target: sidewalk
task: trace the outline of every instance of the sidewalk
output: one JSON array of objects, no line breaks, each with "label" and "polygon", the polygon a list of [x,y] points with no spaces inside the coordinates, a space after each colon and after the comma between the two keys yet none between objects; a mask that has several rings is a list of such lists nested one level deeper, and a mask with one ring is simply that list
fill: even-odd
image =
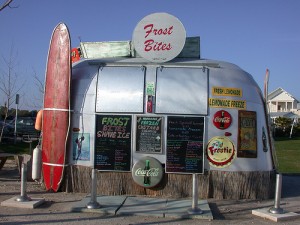
[{"label": "sidewalk", "polygon": [[[84,193],[51,193],[45,192],[37,182],[27,182],[27,195],[33,199],[43,199],[46,201],[36,208],[12,207],[2,206],[2,203],[17,196],[20,196],[20,180],[17,168],[12,161],[8,161],[0,172],[0,224],[6,224],[10,225],[17,224],[87,224],[108,225],[106,224],[124,225],[169,224],[192,225],[197,224],[218,225],[224,224],[228,225],[247,224],[274,224],[275,222],[252,214],[252,210],[263,209],[268,209],[274,206],[274,200],[261,201],[255,200],[217,200],[213,199],[199,200],[198,205],[204,214],[196,215],[192,215],[186,212],[192,207],[191,199],[187,199],[178,201],[173,199],[149,198],[142,196],[97,196],[97,201],[102,207],[98,209],[87,209],[86,204],[90,202],[91,198]],[[283,180],[281,206],[285,211],[300,214],[300,176],[288,176],[284,175]],[[279,224],[293,225],[300,224],[300,217],[281,222]]]}]

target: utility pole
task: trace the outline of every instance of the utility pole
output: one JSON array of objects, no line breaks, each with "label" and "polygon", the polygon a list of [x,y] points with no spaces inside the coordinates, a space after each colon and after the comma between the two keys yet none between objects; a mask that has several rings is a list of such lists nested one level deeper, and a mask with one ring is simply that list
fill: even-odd
[{"label": "utility pole", "polygon": [[18,110],[19,98],[19,94],[16,94],[16,101],[15,99],[16,107],[16,111],[15,122],[14,137],[14,142],[16,145],[17,137],[17,116]]}]

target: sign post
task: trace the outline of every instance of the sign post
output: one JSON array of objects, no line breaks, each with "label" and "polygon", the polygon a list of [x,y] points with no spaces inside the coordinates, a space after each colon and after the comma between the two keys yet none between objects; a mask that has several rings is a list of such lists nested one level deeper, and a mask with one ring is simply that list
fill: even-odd
[{"label": "sign post", "polygon": [[191,207],[188,211],[189,214],[197,215],[195,214],[203,214],[203,212],[198,206],[198,178],[197,174],[194,173],[193,176],[193,185],[192,202],[192,209]]},{"label": "sign post", "polygon": [[97,180],[96,169],[93,168],[92,171],[92,181],[91,194],[91,198],[90,202],[85,206],[89,209],[96,209],[101,207],[101,206],[97,201]]}]

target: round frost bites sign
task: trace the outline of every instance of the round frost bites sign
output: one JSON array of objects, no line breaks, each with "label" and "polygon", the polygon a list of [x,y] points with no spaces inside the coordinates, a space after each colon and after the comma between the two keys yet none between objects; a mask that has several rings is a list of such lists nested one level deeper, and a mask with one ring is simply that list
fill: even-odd
[{"label": "round frost bites sign", "polygon": [[163,177],[163,169],[161,163],[156,159],[155,158],[146,156],[146,157],[141,158],[138,162],[136,162],[132,169],[132,176],[135,182],[139,185],[145,188],[149,188],[154,187],[160,183]]},{"label": "round frost bites sign", "polygon": [[134,31],[133,36],[133,44],[135,49],[140,56],[152,62],[164,62],[169,61],[176,57],[182,50],[184,46],[186,38],[186,34],[185,29],[181,22],[175,17],[169,14],[165,13],[155,13],[147,16],[140,21],[137,25]]}]

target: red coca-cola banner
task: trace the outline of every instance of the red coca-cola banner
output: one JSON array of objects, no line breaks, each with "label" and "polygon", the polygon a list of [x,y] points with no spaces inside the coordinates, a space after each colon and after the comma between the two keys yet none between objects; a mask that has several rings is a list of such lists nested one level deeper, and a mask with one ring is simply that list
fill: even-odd
[{"label": "red coca-cola banner", "polygon": [[213,119],[213,123],[217,128],[222,130],[226,129],[230,126],[232,122],[232,118],[230,114],[227,111],[223,110],[218,110],[214,115]]}]

